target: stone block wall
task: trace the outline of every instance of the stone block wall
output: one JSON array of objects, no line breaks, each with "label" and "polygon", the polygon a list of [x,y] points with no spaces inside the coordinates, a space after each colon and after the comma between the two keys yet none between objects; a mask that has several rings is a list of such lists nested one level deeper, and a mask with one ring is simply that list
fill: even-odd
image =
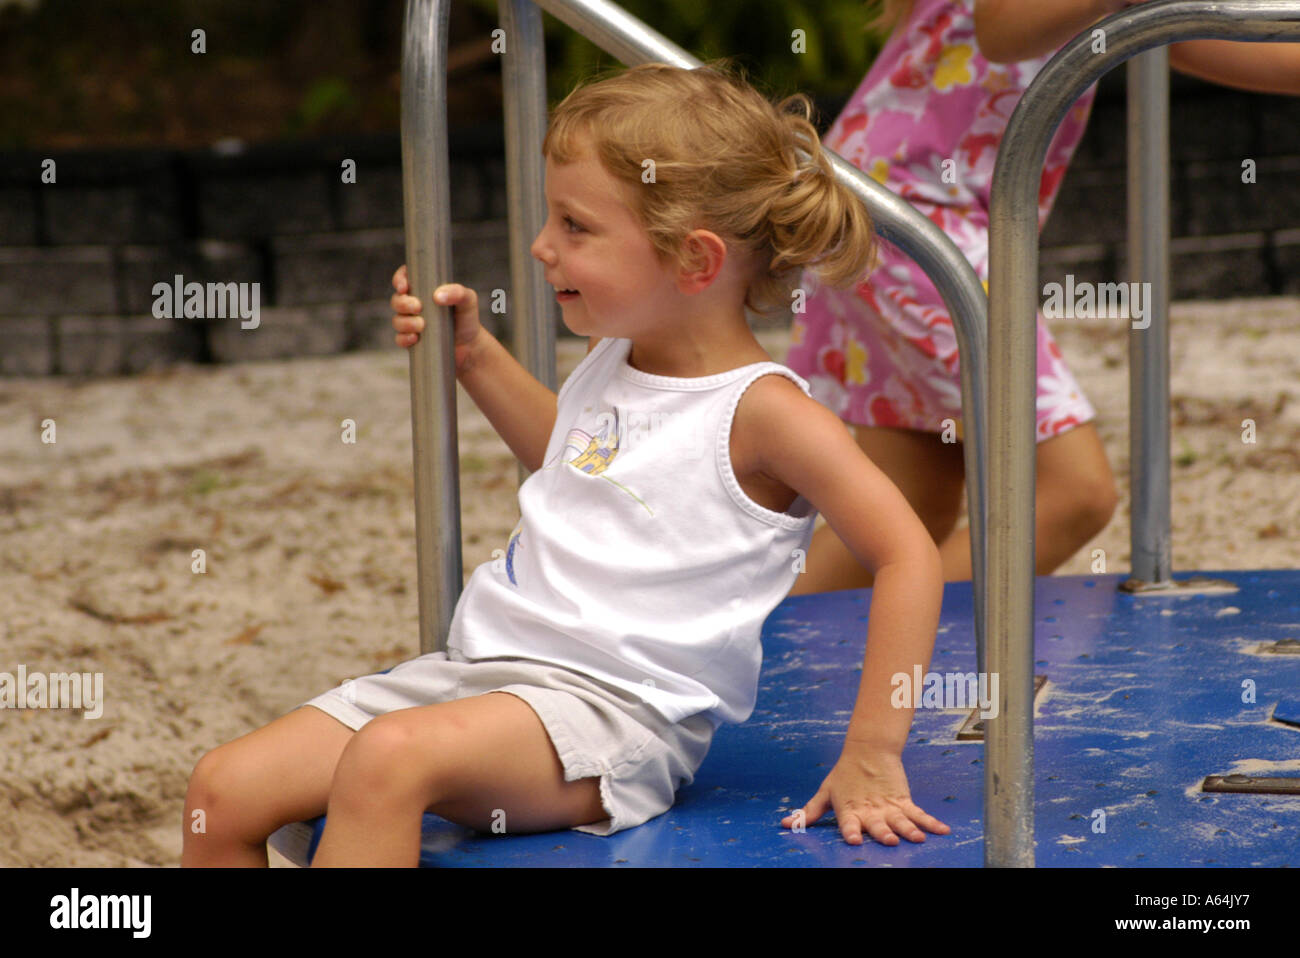
[{"label": "stone block wall", "polygon": [[[0,376],[114,375],[179,361],[222,362],[325,354],[364,348],[394,348],[388,303],[391,273],[405,259],[398,135],[184,152],[155,150],[0,155]],[[1171,101],[1171,248],[1174,299],[1300,294],[1300,99],[1231,91],[1175,76]],[[1126,244],[1124,83],[1122,70],[1102,80],[1091,121],[1043,235],[1040,281],[1122,282]],[[483,291],[509,287],[507,206],[501,122],[451,132],[452,279]],[[238,319],[158,318],[153,313],[155,283],[172,283],[178,274],[186,283],[258,283],[261,325],[243,330]],[[484,313],[485,323],[504,336],[510,317]],[[55,183],[41,183],[44,160],[55,160]],[[824,129],[842,104],[820,103]],[[1256,183],[1242,183],[1242,163],[1255,161]],[[355,183],[343,182],[343,161],[355,162]],[[762,325],[789,322],[778,315]]]}]

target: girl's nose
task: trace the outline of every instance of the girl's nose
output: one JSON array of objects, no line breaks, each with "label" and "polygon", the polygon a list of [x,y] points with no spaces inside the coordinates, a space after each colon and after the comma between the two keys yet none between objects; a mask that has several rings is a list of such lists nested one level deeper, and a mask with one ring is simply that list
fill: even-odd
[{"label": "girl's nose", "polygon": [[554,253],[552,247],[545,239],[547,230],[545,225],[530,246],[530,252],[532,256],[547,265],[553,265]]}]

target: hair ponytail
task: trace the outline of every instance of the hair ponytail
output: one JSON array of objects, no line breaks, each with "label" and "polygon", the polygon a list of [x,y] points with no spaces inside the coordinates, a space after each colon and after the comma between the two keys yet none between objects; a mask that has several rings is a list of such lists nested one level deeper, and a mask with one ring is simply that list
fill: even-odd
[{"label": "hair ponytail", "polygon": [[[776,108],[790,146],[789,180],[771,193],[767,217],[771,255],[769,267],[752,292],[753,308],[760,312],[789,305],[788,281],[793,270],[809,269],[830,286],[843,287],[862,278],[875,267],[876,243],[871,218],[858,198],[838,181],[832,164],[811,121],[812,103],[802,92],[786,98]],[[799,107],[799,113],[788,112],[791,105]],[[801,149],[807,156],[798,156]]]}]

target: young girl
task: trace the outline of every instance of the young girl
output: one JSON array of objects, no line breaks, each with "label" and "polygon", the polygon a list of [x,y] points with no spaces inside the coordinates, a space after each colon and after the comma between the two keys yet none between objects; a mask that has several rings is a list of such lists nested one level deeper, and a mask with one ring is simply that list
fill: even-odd
[{"label": "young girl", "polygon": [[[847,843],[916,841],[949,828],[912,802],[900,758],[913,712],[892,702],[891,676],[929,667],[942,594],[941,558],[920,520],[835,415],[809,396],[806,382],[770,360],[748,328],[744,310],[789,306],[791,280],[806,266],[832,284],[848,282],[868,268],[875,241],[866,211],[833,177],[801,94],[774,106],[720,65],[692,70],[650,63],[576,90],[555,109],[545,143],[548,220],[532,246],[573,333],[590,337],[588,354],[555,395],[538,382],[479,323],[476,293],[455,283],[437,287],[435,302],[453,307],[457,378],[532,474],[519,490],[520,519],[503,558],[477,567],[455,609],[446,649],[341,686],[199,760],[186,797],[186,823],[203,808],[206,831],[185,830],[183,864],[266,865],[265,840],[278,826],[328,813],[315,865],[416,865],[423,811],[484,831],[526,832],[570,828],[605,836],[641,823],[671,807],[676,789],[692,781],[721,722],[743,722],[754,708],[761,657],[760,626],[793,584],[818,510],[875,576],[862,677],[841,757],[810,800],[782,823],[797,828],[833,811]],[[410,347],[425,326],[402,269],[394,278],[397,342]]]},{"label": "young girl", "polygon": [[[866,77],[829,130],[823,143],[923,211],[953,239],[988,286],[988,195],[996,157],[1007,122],[1025,89],[1058,48],[1098,20],[1135,3],[1116,0],[884,0],[880,21],[896,27]],[[805,314],[795,316],[786,364],[809,383],[813,395],[851,424],[859,445],[903,492],[941,549],[945,580],[971,579],[969,528],[954,531],[962,500],[964,474],[959,357],[952,322],[935,287],[912,261],[889,244],[882,242],[879,267],[848,291],[824,288],[807,295]],[[1037,328],[1036,573],[1049,574],[1106,527],[1118,503],[1115,481],[1095,426],[1096,412],[1071,374],[1040,313]],[[1204,79],[1266,92],[1296,92],[1300,84],[1300,55],[1295,44],[1192,41],[1170,46],[1170,66]],[[806,574],[796,580],[792,595],[868,586],[873,578],[830,527],[822,527],[813,535]],[[1068,164],[1084,130],[1096,88],[1085,93],[1066,116],[1049,147],[1039,193],[1039,227],[1045,223]],[[815,288],[816,278],[808,274],[799,285]]]}]

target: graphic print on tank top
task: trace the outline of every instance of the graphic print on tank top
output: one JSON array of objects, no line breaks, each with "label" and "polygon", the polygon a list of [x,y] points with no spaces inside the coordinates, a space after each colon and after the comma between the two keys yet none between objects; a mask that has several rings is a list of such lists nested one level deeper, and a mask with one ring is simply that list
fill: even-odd
[{"label": "graphic print on tank top", "polygon": [[[598,415],[594,434],[579,426],[569,429],[565,443],[556,458],[543,465],[543,469],[571,466],[587,474],[601,478],[613,484],[637,501],[653,516],[653,510],[641,498],[605,473],[619,453],[620,424],[624,419],[617,405],[612,412],[603,412]],[[511,534],[505,557],[507,575],[512,585],[519,586],[514,574],[514,557],[516,549],[522,547],[522,518]]]}]

